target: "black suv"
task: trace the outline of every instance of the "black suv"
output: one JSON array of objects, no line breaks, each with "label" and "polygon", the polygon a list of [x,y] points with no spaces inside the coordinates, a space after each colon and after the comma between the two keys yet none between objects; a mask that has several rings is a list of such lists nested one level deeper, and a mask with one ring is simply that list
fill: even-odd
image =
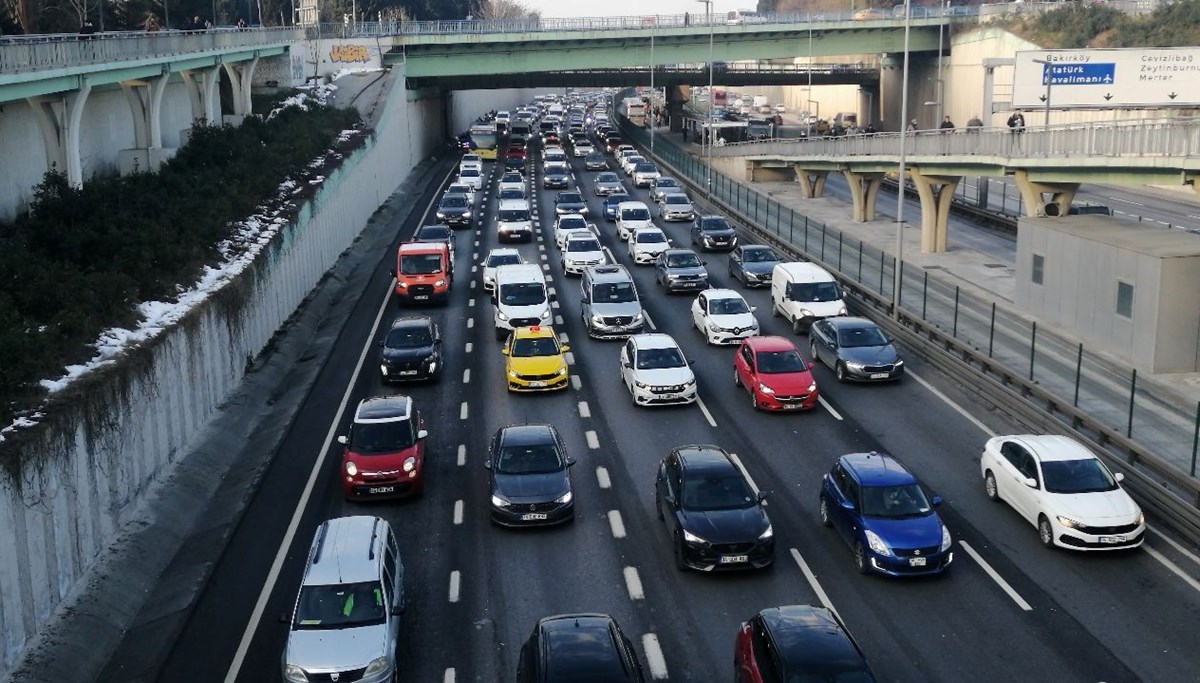
[{"label": "black suv", "polygon": [[633,646],[612,617],[604,614],[585,614],[552,615],[539,620],[532,633],[521,649],[517,674],[517,683],[549,683],[563,681],[587,681],[591,683],[644,683],[644,676]]},{"label": "black suv", "polygon": [[379,344],[382,348],[379,360],[384,383],[411,380],[428,379],[436,380],[440,377],[443,367],[441,356],[442,341],[438,327],[429,316],[408,316],[398,318],[393,322],[384,339]]}]

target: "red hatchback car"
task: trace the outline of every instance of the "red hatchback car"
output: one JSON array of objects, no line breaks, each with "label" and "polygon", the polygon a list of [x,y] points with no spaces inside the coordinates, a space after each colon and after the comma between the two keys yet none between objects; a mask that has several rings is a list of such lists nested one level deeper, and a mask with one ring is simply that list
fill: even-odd
[{"label": "red hatchback car", "polygon": [[409,396],[395,395],[363,399],[357,407],[349,436],[338,436],[338,442],[346,446],[342,458],[341,476],[343,493],[346,499],[381,498],[402,497],[419,494],[423,486],[422,470],[424,455],[424,443],[428,433],[424,428],[424,422]]},{"label": "red hatchback car", "polygon": [[817,405],[819,392],[809,366],[791,340],[780,336],[759,336],[745,339],[739,347],[734,357],[735,384],[747,390],[752,397],[754,408],[775,411],[788,411],[811,410]]}]

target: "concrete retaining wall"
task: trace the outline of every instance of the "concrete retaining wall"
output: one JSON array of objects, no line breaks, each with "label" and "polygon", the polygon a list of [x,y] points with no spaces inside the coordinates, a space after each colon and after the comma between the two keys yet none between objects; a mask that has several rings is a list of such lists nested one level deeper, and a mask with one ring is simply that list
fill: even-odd
[{"label": "concrete retaining wall", "polygon": [[407,100],[400,68],[389,75],[396,80],[374,137],[330,176],[315,199],[304,207],[298,221],[284,229],[253,265],[179,324],[99,376],[68,390],[41,425],[0,446],[0,584],[0,680],[18,658],[31,636],[84,581],[90,566],[126,525],[140,524],[138,504],[180,456],[214,412],[240,383],[248,359],[258,355],[340,254],[355,239],[373,213],[412,168],[443,139],[441,99]]}]

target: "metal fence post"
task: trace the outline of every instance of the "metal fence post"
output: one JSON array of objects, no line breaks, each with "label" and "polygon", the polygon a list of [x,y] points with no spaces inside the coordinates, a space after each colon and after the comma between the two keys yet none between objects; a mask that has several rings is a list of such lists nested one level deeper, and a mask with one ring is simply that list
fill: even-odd
[{"label": "metal fence post", "polygon": [[926,319],[928,288],[928,270],[925,270],[923,280],[923,290],[922,313],[922,321],[927,320]]},{"label": "metal fence post", "polygon": [[838,264],[837,268],[840,272],[842,269],[842,260],[844,237],[844,233],[839,232],[838,239],[839,237],[838,254]]},{"label": "metal fence post", "polygon": [[1196,475],[1197,457],[1198,446],[1200,446],[1200,401],[1198,401],[1197,406],[1194,433],[1190,475],[1194,477]]},{"label": "metal fence post", "polygon": [[807,256],[808,250],[809,221],[808,216],[805,216],[804,229],[804,251]]},{"label": "metal fence post", "polygon": [[823,263],[825,259],[825,250],[826,224],[822,223],[821,226],[821,243],[820,258]]},{"label": "metal fence post", "polygon": [[1033,320],[1031,336],[1030,357],[1029,376],[1030,381],[1033,381],[1034,375],[1035,350],[1036,348],[1037,322]]},{"label": "metal fence post", "polygon": [[860,239],[858,250],[858,269],[857,280],[861,282],[862,280],[862,272],[863,250],[863,243]]},{"label": "metal fence post", "polygon": [[991,308],[991,319],[989,331],[989,338],[988,355],[990,359],[993,355],[994,337],[996,314],[996,303],[993,301]]},{"label": "metal fence post", "polygon": [[1132,438],[1132,434],[1133,416],[1136,390],[1137,370],[1135,367],[1132,372],[1131,380],[1129,406],[1127,429],[1127,438]]},{"label": "metal fence post", "polygon": [[1075,382],[1073,405],[1077,408],[1079,399],[1081,375],[1081,368],[1083,352],[1083,343],[1079,343],[1077,355],[1077,364]]},{"label": "metal fence post", "polygon": [[953,318],[953,324],[952,335],[955,339],[957,336],[957,330],[959,311],[960,287],[956,284],[955,290],[955,294]]},{"label": "metal fence post", "polygon": [[793,234],[794,228],[794,221],[795,215],[794,210],[790,210],[789,227],[789,243],[794,244]]},{"label": "metal fence post", "polygon": [[754,220],[755,224],[759,224],[759,201],[760,197],[757,192],[753,192],[754,202]]},{"label": "metal fence post", "polygon": [[879,282],[878,292],[882,297],[883,291],[885,258],[886,254],[881,249],[880,253]]}]

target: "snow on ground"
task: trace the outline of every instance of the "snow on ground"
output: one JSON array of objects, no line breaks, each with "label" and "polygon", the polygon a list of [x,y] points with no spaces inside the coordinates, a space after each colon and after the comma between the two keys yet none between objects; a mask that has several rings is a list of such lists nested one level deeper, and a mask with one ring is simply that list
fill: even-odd
[{"label": "snow on ground", "polygon": [[[176,301],[150,301],[141,303],[137,308],[143,319],[135,329],[114,328],[102,332],[93,344],[96,354],[86,363],[65,367],[65,374],[58,378],[41,380],[40,385],[52,394],[62,391],[80,377],[111,364],[125,351],[160,335],[215,292],[246,269],[261,251],[289,221],[277,215],[280,210],[261,206],[258,213],[233,225],[230,236],[216,246],[222,260],[217,264],[206,266],[198,280],[189,287],[180,286]],[[324,104],[332,99],[338,86],[327,84],[312,83],[300,87],[301,92],[283,101],[267,116],[268,120],[288,105],[307,109],[312,103]],[[303,184],[290,178],[279,184],[275,194],[275,199],[285,199],[311,186],[323,183],[326,176],[317,176]],[[0,430],[0,442],[5,441],[5,435],[17,430],[35,426],[44,416],[43,411],[16,418],[11,425]],[[322,155],[308,164],[309,168],[319,168],[326,158]],[[344,141],[356,131],[346,130],[339,135],[338,142]]]}]

